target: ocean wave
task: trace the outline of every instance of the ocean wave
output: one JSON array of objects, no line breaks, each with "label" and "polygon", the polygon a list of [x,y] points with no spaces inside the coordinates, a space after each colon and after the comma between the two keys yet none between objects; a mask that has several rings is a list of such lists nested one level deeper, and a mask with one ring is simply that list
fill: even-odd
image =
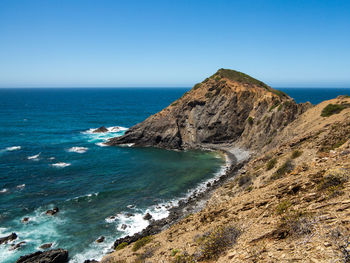
[{"label": "ocean wave", "polygon": [[86,147],[72,147],[68,149],[68,152],[83,153],[84,153],[89,149]]},{"label": "ocean wave", "polygon": [[22,149],[21,148],[21,146],[13,146],[5,148],[5,151],[14,151]]},{"label": "ocean wave", "polygon": [[28,160],[38,160],[38,156],[39,157],[41,153],[38,153],[38,154],[31,156],[27,157]]},{"label": "ocean wave", "polygon": [[8,192],[10,190],[8,188],[4,188],[0,190],[0,194],[3,194]]},{"label": "ocean wave", "polygon": [[105,144],[109,139],[121,136],[129,129],[124,127],[118,126],[111,126],[113,127],[109,127],[105,128],[109,131],[105,132],[97,133],[93,132],[98,128],[92,128],[82,132],[83,136],[85,136],[86,137],[88,142],[93,143],[94,143],[98,146],[102,147],[109,146]]},{"label": "ocean wave", "polygon": [[[96,193],[91,193],[84,195],[79,196],[72,198],[67,199],[66,201],[70,201],[74,200],[75,201],[79,201],[80,199],[84,199],[86,198],[91,199],[91,197],[94,197],[99,195],[99,192],[94,192]],[[87,201],[89,202],[92,200]]]},{"label": "ocean wave", "polygon": [[51,165],[51,166],[59,168],[63,168],[72,165],[70,163],[60,162],[52,164]]},{"label": "ocean wave", "polygon": [[20,184],[22,185],[17,185],[16,188],[19,189],[24,189],[26,185],[24,184]]}]

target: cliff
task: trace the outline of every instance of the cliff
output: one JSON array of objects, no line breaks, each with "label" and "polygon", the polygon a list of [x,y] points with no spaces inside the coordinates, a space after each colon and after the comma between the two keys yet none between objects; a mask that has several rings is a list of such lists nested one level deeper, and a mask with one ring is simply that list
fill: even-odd
[{"label": "cliff", "polygon": [[174,149],[201,148],[208,144],[232,144],[249,149],[260,149],[270,143],[273,137],[308,108],[310,104],[297,104],[285,93],[273,89],[262,82],[240,72],[226,69],[219,69],[214,75],[195,85],[192,89],[166,108],[129,129],[124,136],[111,139],[108,143],[109,145],[132,144],[136,146],[149,146]]},{"label": "cliff", "polygon": [[[297,117],[288,125],[274,135],[265,151],[258,151],[240,171],[229,174],[232,179],[216,190],[202,210],[185,217],[179,222],[158,234],[139,239],[135,242],[120,244],[113,253],[104,257],[101,263],[116,262],[168,262],[172,263],[217,262],[349,262],[350,254],[350,144],[350,97],[341,96],[335,99],[318,104]],[[281,102],[290,101],[289,97],[274,95],[255,86],[250,90],[259,91],[264,95],[262,101],[273,98]],[[279,113],[266,108],[268,113],[263,112],[261,116],[275,116]],[[295,114],[299,113],[299,107],[291,101]],[[249,126],[245,122],[241,138]],[[255,112],[253,107],[245,117]],[[284,112],[282,105],[280,115]],[[245,140],[238,138],[241,143]],[[247,105],[252,104],[246,100]]]}]

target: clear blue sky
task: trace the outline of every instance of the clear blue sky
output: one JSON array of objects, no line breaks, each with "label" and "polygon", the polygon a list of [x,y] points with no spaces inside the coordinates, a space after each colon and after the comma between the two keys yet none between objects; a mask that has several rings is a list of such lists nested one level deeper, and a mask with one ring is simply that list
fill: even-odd
[{"label": "clear blue sky", "polygon": [[212,74],[220,67],[239,70],[260,79],[273,86],[350,86],[350,1],[334,0],[325,1],[319,0],[283,0],[199,1],[177,1],[59,0],[0,0],[0,86],[155,86],[191,86]]}]

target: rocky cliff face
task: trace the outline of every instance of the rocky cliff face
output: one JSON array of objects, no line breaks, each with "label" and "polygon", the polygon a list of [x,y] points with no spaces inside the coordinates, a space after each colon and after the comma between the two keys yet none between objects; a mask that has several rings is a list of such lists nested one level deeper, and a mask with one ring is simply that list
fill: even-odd
[{"label": "rocky cliff face", "polygon": [[116,145],[132,143],[136,146],[151,146],[172,149],[200,148],[207,144],[234,143],[238,146],[251,149],[260,148],[269,143],[274,135],[292,121],[310,106],[297,104],[287,95],[280,91],[275,90],[260,81],[240,72],[226,69],[220,69],[213,75],[202,82],[197,84],[179,99],[161,111],[129,129],[124,136],[109,140],[109,145]]}]

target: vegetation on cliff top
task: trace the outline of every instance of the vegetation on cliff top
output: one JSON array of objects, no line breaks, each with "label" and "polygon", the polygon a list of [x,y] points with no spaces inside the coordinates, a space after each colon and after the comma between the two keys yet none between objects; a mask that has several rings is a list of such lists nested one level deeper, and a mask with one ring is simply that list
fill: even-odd
[{"label": "vegetation on cliff top", "polygon": [[[252,77],[244,73],[237,71],[229,69],[225,69],[221,68],[214,74],[209,78],[212,79],[219,80],[222,78],[226,78],[230,80],[238,82],[244,84],[256,85],[256,86],[264,88],[269,91],[279,96],[280,97],[288,97],[288,95],[281,91],[273,89],[263,82]],[[205,83],[208,79],[208,78],[204,81]]]}]

